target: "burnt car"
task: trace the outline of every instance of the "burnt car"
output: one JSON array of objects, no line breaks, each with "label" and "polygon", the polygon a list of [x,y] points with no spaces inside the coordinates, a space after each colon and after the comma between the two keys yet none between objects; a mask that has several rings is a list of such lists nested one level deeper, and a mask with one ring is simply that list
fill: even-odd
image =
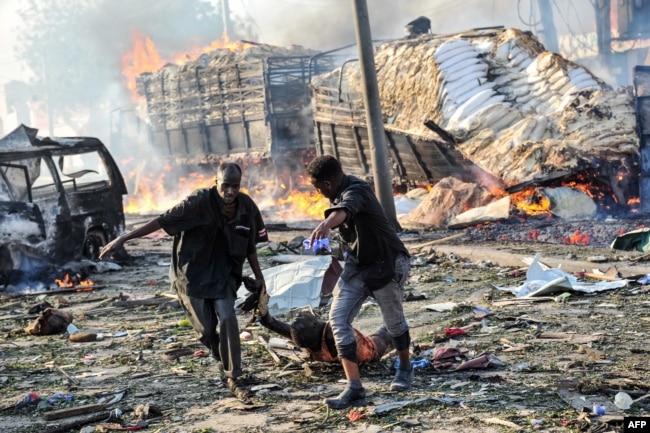
[{"label": "burnt car", "polygon": [[123,195],[127,193],[126,185],[117,165],[105,145],[98,138],[86,137],[42,138],[37,136],[38,130],[22,125],[0,140],[0,273],[15,270],[29,270],[40,263],[59,264],[84,258],[96,259],[102,246],[124,231]]}]

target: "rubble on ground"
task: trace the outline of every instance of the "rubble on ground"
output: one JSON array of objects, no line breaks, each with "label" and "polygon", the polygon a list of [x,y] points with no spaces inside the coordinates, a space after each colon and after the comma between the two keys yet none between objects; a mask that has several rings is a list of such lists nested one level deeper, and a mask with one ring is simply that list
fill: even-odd
[{"label": "rubble on ground", "polygon": [[[590,431],[593,427],[620,433],[623,416],[648,414],[646,352],[642,335],[647,319],[644,306],[650,301],[649,285],[631,277],[648,269],[644,262],[618,262],[607,250],[581,246],[527,242],[501,243],[501,248],[522,259],[518,265],[500,265],[497,250],[476,261],[444,251],[465,245],[477,247],[478,241],[456,236],[441,245],[421,235],[405,234],[403,239],[414,254],[405,307],[412,330],[413,354],[418,366],[413,391],[398,394],[387,392],[396,358],[392,351],[380,361],[360,367],[371,404],[354,410],[328,411],[322,404],[322,398],[339,393],[343,374],[338,364],[310,362],[258,324],[246,325],[249,316],[240,316],[245,377],[254,394],[252,405],[241,405],[219,379],[218,367],[187,324],[167,281],[169,239],[138,239],[129,246],[134,259],[119,270],[92,277],[105,288],[95,291],[16,297],[0,298],[0,325],[4,335],[0,384],[5,400],[2,406],[4,432],[17,433],[36,426],[47,432],[65,428],[141,428],[176,433],[203,430],[242,432],[257,428],[270,432],[307,431],[419,431],[430,429],[460,432],[539,428],[555,431]],[[542,261],[548,257],[572,263],[601,255],[606,261],[592,263],[590,267],[604,270],[625,263],[620,279],[630,280],[626,287],[590,294],[576,292],[522,299],[494,287],[514,287],[526,280],[526,258],[543,249]],[[36,300],[69,311],[81,332],[97,335],[92,341],[75,342],[63,335],[37,336],[25,334],[22,328],[38,315],[24,313]],[[381,321],[376,305],[367,301],[354,325],[364,332],[372,332]],[[264,270],[272,266],[275,254],[290,254],[287,241],[279,241],[272,231],[273,253],[260,257]],[[315,313],[326,318],[326,307],[317,307]],[[584,274],[574,273],[580,280],[595,281]],[[295,313],[282,315],[288,321]]]}]

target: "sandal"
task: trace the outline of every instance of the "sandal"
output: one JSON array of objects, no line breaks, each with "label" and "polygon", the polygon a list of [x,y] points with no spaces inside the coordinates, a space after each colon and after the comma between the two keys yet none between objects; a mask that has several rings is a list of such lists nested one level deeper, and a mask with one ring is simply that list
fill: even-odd
[{"label": "sandal", "polygon": [[227,380],[228,388],[236,398],[243,402],[250,402],[250,393],[247,389],[243,388],[241,383],[239,383],[236,379],[228,378]]}]

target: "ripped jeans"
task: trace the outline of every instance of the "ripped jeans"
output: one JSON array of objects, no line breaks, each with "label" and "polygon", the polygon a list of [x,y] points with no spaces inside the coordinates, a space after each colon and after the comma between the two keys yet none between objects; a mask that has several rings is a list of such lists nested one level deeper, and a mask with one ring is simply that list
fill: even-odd
[{"label": "ripped jeans", "polygon": [[369,296],[373,297],[377,302],[381,311],[384,326],[387,328],[389,335],[393,338],[399,337],[409,330],[403,311],[404,284],[408,277],[410,269],[409,257],[399,253],[395,260],[395,279],[381,288],[370,291],[359,274],[355,274],[347,280],[339,279],[333,293],[333,300],[329,315],[329,320],[331,324],[339,357],[352,349],[356,343],[356,339],[352,322],[359,312],[362,305]]}]

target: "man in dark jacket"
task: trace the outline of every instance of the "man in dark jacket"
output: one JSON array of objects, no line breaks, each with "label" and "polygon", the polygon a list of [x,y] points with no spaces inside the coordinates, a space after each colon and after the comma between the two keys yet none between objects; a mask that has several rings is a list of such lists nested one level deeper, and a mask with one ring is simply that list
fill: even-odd
[{"label": "man in dark jacket", "polygon": [[210,349],[214,357],[221,362],[228,386],[235,396],[243,400],[247,400],[248,392],[236,379],[242,375],[240,334],[235,309],[236,292],[242,282],[244,261],[248,261],[256,279],[264,286],[264,280],[256,252],[256,243],[269,240],[259,209],[250,197],[240,192],[242,172],[240,167],[233,163],[223,163],[218,170],[215,186],[198,190],[170,209],[141,227],[122,235],[105,246],[101,251],[100,258],[109,257],[121,249],[126,241],[147,235],[162,228],[168,235],[174,236],[172,260],[169,273],[172,287],[176,292],[190,322],[200,337],[200,341]]},{"label": "man in dark jacket", "polygon": [[365,393],[359,374],[356,337],[352,323],[368,296],[372,296],[378,303],[383,319],[383,323],[399,356],[400,365],[390,386],[391,391],[404,391],[410,388],[413,377],[413,370],[410,363],[410,338],[409,329],[403,311],[403,286],[410,270],[409,254],[383,210],[373,191],[367,183],[353,176],[344,173],[339,162],[333,156],[325,155],[313,159],[306,169],[312,184],[323,196],[330,200],[331,207],[325,211],[325,218],[310,235],[310,242],[328,237],[332,229],[337,228],[347,248],[347,257],[344,268],[335,288],[329,316],[338,355],[349,385],[337,397],[325,399],[325,404],[332,408],[339,409],[366,404]]}]

